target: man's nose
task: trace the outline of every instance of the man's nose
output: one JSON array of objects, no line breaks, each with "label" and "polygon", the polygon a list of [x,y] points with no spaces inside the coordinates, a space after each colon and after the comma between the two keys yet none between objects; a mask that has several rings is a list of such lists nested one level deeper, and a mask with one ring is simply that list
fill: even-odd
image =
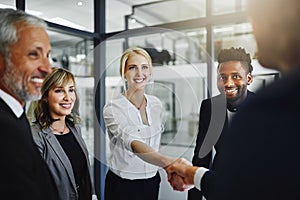
[{"label": "man's nose", "polygon": [[43,73],[48,74],[52,72],[52,69],[49,58],[48,57],[44,57],[46,58],[43,58],[41,64],[40,69]]},{"label": "man's nose", "polygon": [[235,85],[234,84],[234,82],[232,78],[230,77],[229,77],[225,79],[224,82],[224,86],[228,86],[227,87]]}]

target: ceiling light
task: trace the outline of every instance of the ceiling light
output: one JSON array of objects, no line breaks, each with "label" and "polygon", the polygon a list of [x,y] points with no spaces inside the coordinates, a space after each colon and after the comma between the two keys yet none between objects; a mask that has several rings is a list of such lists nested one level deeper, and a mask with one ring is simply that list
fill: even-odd
[{"label": "ceiling light", "polygon": [[134,18],[132,18],[130,19],[131,23],[136,23],[136,19]]},{"label": "ceiling light", "polygon": [[82,6],[83,4],[84,3],[80,1],[78,2],[77,3],[78,6]]}]

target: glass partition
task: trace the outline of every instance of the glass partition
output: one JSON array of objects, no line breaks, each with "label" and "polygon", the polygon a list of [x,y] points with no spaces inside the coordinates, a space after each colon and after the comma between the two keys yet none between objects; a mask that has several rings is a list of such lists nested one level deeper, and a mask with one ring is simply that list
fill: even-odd
[{"label": "glass partition", "polygon": [[16,7],[15,1],[9,0],[1,0],[0,4],[0,8],[10,8],[15,9]]},{"label": "glass partition", "polygon": [[171,0],[155,1],[151,0],[131,1],[122,1],[110,0],[106,2],[106,32],[114,32],[126,30],[128,29],[139,28],[147,26],[152,26],[181,21],[187,20],[194,19],[206,16],[206,0]]},{"label": "glass partition", "polygon": [[223,1],[217,0],[211,0],[212,4],[212,15],[219,15],[233,13],[239,11],[245,11],[245,8],[246,0],[221,0]]},{"label": "glass partition", "polygon": [[81,30],[89,31],[90,32],[94,32],[94,9],[93,0],[77,1],[73,1],[51,0],[26,0],[26,12],[27,12],[40,17],[50,22]]}]

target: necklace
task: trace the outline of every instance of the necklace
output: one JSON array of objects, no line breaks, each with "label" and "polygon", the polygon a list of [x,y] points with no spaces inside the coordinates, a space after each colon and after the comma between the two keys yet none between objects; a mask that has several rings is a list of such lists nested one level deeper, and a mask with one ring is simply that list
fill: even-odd
[{"label": "necklace", "polygon": [[141,104],[138,106],[137,106],[133,103],[137,108],[139,111],[144,103],[145,99],[145,97],[144,97]]},{"label": "necklace", "polygon": [[62,131],[60,131],[54,128],[50,125],[50,128],[54,131],[61,134],[65,134],[64,133],[66,129],[66,125],[64,125],[64,127]]},{"label": "necklace", "polygon": [[138,106],[133,102],[129,99],[127,95],[125,95],[128,100],[139,110],[140,110],[143,105],[145,101],[145,97],[143,95],[143,99],[140,105]]}]

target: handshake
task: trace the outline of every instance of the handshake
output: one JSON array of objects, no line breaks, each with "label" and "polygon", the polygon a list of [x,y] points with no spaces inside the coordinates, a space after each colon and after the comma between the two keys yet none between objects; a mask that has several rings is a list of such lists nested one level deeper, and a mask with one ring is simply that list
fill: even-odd
[{"label": "handshake", "polygon": [[193,166],[192,167],[192,163],[183,158],[180,158],[175,160],[165,167],[163,168],[165,169],[168,176],[168,180],[173,189],[179,191],[185,191],[190,189],[194,187],[194,177],[195,173],[198,168]]}]

